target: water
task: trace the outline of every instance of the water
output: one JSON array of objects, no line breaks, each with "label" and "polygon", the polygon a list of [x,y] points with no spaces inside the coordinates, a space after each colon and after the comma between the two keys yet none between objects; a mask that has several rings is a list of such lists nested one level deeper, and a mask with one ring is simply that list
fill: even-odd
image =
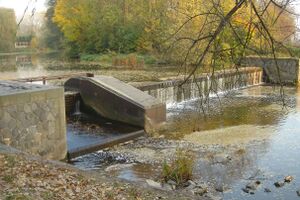
[{"label": "water", "polygon": [[74,111],[73,115],[81,115],[82,114],[80,110],[80,100],[77,100],[75,104],[75,113]]},{"label": "water", "polygon": [[[173,67],[163,67],[159,66],[159,68],[154,66],[141,68],[142,69],[135,69],[135,70],[118,67],[105,68],[100,65],[81,62],[75,61],[66,61],[61,58],[61,53],[55,53],[53,54],[48,54],[18,55],[2,56],[0,54],[0,79],[12,79],[32,77],[45,76],[49,76],[66,74],[75,73],[83,73],[88,72],[96,74],[103,75],[113,76],[119,79],[127,82],[144,81],[157,81],[161,78],[173,76],[176,76],[178,72],[178,69]],[[61,84],[61,81],[50,81],[49,84]],[[105,65],[110,65],[106,63]]]},{"label": "water", "polygon": [[[169,107],[166,128],[159,133],[172,141],[187,141],[193,144],[203,146],[204,150],[194,149],[196,156],[194,170],[195,179],[211,183],[215,186],[224,185],[229,189],[219,195],[225,199],[298,199],[296,192],[300,187],[300,173],[299,169],[300,163],[299,155],[300,149],[300,92],[296,87],[285,88],[287,106],[283,107],[281,98],[279,94],[279,90],[269,86],[257,86],[237,91],[230,95],[221,97],[221,105],[218,98],[210,98],[210,111],[207,115],[199,114],[198,102],[194,100],[183,102],[177,106]],[[154,179],[159,177],[160,165],[137,162],[134,166],[130,166],[116,170],[111,174],[120,178],[145,184],[146,179]],[[140,156],[148,157],[157,151],[157,155],[162,155],[173,150],[173,147],[167,145],[164,147],[150,144],[146,142],[144,148],[140,144],[129,146],[125,148],[116,148],[116,152],[132,152],[132,156],[139,152]],[[241,190],[253,180],[260,180],[262,183],[252,196]],[[287,175],[291,175],[295,178],[292,183],[286,184],[281,188],[276,188],[273,183],[283,180]],[[104,165],[98,164],[97,170],[102,171]],[[273,192],[269,193],[264,192],[264,188],[268,188]],[[83,162],[89,162],[88,158]]]},{"label": "water", "polygon": [[69,150],[76,148],[84,147],[90,145],[96,144],[105,139],[119,136],[122,134],[130,133],[139,130],[139,128],[118,122],[103,118],[102,117],[90,114],[87,114],[80,112],[79,105],[73,116],[69,117],[67,123],[67,142]]},{"label": "water", "polygon": [[[278,90],[268,86],[257,86],[237,91],[229,96],[214,97],[210,98],[210,106],[205,107],[205,115],[201,114],[202,110],[197,100],[188,100],[168,106],[167,113],[167,121],[165,129],[160,130],[159,134],[172,141],[187,141],[205,147],[202,151],[195,150],[197,154],[194,169],[195,178],[204,181],[228,186],[229,190],[219,195],[226,199],[297,199],[296,190],[300,189],[300,161],[299,157],[300,147],[300,91],[296,88],[285,88],[287,107],[282,108],[282,102]],[[88,116],[81,114],[69,120],[67,126],[69,148],[84,146],[112,136],[134,131],[135,127],[127,127],[111,121]],[[19,58],[13,56],[0,59],[0,79],[20,78],[45,75],[64,74],[69,71],[63,70],[48,70],[43,58],[31,56],[31,61],[27,58]],[[84,169],[103,171],[106,166],[118,163],[135,163],[135,157],[131,160],[118,153],[118,148],[114,151],[103,151],[73,160],[76,167]],[[111,175],[131,181],[145,183],[145,179],[158,177],[160,172],[159,164],[154,165],[147,163],[137,163],[133,166],[114,171]],[[260,180],[262,184],[253,195],[244,193],[241,189],[252,180]],[[281,188],[275,188],[274,182],[282,180],[286,175],[291,175],[295,178],[293,182]],[[157,149],[154,145],[151,152],[158,151],[158,155],[166,154],[173,150],[168,146]],[[132,145],[127,147],[128,152],[141,149],[145,147]],[[124,70],[105,72],[109,74],[124,74]],[[124,79],[129,80],[138,74],[130,71],[131,76]],[[264,188],[270,188],[272,193],[265,193]],[[143,155],[143,151],[137,151],[147,159],[148,154]],[[225,159],[230,156],[230,160]]]}]

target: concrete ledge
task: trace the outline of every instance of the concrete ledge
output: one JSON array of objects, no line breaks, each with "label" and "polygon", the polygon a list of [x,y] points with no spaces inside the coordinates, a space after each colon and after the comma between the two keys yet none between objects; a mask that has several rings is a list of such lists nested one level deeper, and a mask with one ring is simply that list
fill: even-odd
[{"label": "concrete ledge", "polygon": [[85,105],[89,106],[103,117],[137,126],[144,128],[151,129],[150,127],[154,128],[166,120],[166,105],[155,98],[119,80],[112,77],[103,76],[99,76],[94,78],[81,77],[69,79],[65,84],[66,89],[75,90],[79,92]]},{"label": "concrete ledge", "polygon": [[142,136],[145,134],[144,130],[139,130],[141,131],[138,131],[127,134],[121,136],[117,136],[112,138],[106,139],[98,143],[93,144],[88,146],[72,149],[69,150],[67,158],[70,160],[70,159],[90,153],[106,148],[110,147],[114,145],[126,142]]},{"label": "concrete ledge", "polygon": [[300,79],[300,77],[299,72],[300,74],[299,65],[299,59],[297,58],[291,58],[279,57],[275,59],[271,57],[246,57],[242,59],[242,65],[245,66],[249,66],[262,67],[266,76],[267,80],[266,81],[270,83],[280,84],[278,83],[287,84],[295,84],[299,83]]}]

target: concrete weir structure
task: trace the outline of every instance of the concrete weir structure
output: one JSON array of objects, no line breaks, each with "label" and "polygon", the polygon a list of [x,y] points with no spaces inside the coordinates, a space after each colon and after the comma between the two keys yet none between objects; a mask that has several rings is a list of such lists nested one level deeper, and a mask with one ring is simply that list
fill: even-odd
[{"label": "concrete weir structure", "polygon": [[66,132],[65,107],[64,98],[64,88],[29,84],[9,81],[0,81],[0,142],[21,150],[35,155],[39,155],[47,159],[60,160],[65,158],[67,153]]},{"label": "concrete weir structure", "polygon": [[166,107],[165,103],[162,103],[157,99],[132,86],[125,83],[115,78],[106,76],[99,76],[95,77],[78,77],[69,79],[65,84],[65,88],[69,90],[74,90],[78,91],[85,105],[91,108],[103,117],[122,122],[144,128],[148,132],[157,127],[166,120]]},{"label": "concrete weir structure", "polygon": [[266,57],[246,57],[242,59],[242,64],[243,66],[252,67],[252,66],[259,67],[263,68],[264,74],[266,78],[266,82],[274,83],[275,84],[279,84],[279,83],[291,85],[298,84],[300,81],[299,58],[286,58],[280,57],[276,58],[276,61],[274,58]]},{"label": "concrete weir structure", "polygon": [[132,85],[150,95],[154,97],[167,104],[172,104],[193,99],[195,99],[208,95],[209,92],[213,94],[216,93],[229,91],[249,86],[258,85],[262,83],[263,71],[260,67],[248,67],[246,68],[241,68],[237,70],[227,70],[220,72],[215,72],[214,77],[208,76],[211,74],[204,74],[193,79],[187,80],[185,84],[181,85],[184,79],[176,79],[159,82],[147,83],[133,83]]}]

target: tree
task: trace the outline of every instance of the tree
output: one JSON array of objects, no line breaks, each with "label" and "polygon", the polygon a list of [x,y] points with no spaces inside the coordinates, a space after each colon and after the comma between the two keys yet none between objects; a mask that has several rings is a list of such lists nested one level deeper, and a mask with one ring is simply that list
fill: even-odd
[{"label": "tree", "polygon": [[63,34],[59,28],[56,23],[53,22],[54,12],[54,11],[56,4],[56,0],[48,0],[47,4],[48,6],[47,12],[46,12],[45,16],[46,20],[44,25],[44,29],[42,38],[42,42],[41,46],[44,46],[51,49],[56,50],[62,49],[63,45]]},{"label": "tree", "polygon": [[0,52],[9,52],[14,50],[14,46],[15,42],[16,34],[17,27],[15,14],[13,9],[1,8],[0,9]]}]

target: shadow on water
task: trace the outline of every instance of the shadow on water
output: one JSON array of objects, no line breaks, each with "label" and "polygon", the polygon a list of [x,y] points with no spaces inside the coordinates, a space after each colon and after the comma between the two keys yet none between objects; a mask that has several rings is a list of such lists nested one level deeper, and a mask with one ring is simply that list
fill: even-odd
[{"label": "shadow on water", "polygon": [[94,144],[105,139],[121,135],[122,134],[130,133],[139,130],[140,128],[122,123],[114,121],[107,119],[95,114],[87,114],[83,112],[76,110],[74,114],[67,119],[67,136],[68,148],[71,149],[85,146],[89,145]]}]

